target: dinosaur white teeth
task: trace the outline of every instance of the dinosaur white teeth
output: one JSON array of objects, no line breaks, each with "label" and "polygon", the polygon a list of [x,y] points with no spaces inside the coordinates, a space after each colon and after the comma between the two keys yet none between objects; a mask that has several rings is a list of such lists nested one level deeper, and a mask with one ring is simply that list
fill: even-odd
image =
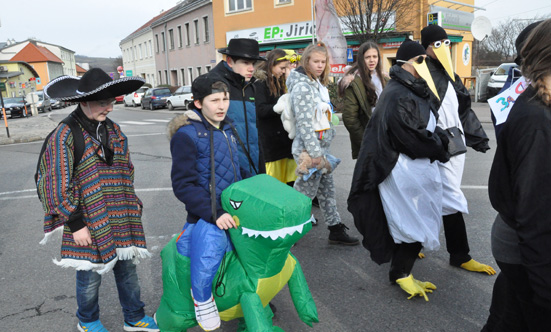
[{"label": "dinosaur white teeth", "polygon": [[243,227],[242,228],[242,234],[251,237],[255,237],[261,236],[265,238],[270,238],[275,241],[278,238],[284,238],[288,235],[292,235],[296,232],[302,233],[304,226],[308,223],[312,221],[313,216],[308,220],[300,225],[290,227],[286,227],[281,229],[270,231],[259,231]]}]

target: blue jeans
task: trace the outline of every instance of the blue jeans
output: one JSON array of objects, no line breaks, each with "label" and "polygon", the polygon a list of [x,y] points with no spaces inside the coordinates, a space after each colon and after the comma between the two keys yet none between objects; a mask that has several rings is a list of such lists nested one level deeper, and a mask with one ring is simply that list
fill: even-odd
[{"label": "blue jeans", "polygon": [[202,302],[209,300],[212,294],[212,282],[224,257],[225,253],[232,250],[231,241],[227,232],[218,228],[215,224],[209,223],[201,219],[195,224],[186,223],[184,230],[177,243],[178,252],[182,255],[186,256],[190,258],[190,270],[191,286],[195,300]]},{"label": "blue jeans", "polygon": [[[130,260],[118,260],[113,269],[115,276],[116,284],[119,296],[119,301],[121,305],[125,321],[130,322],[135,322],[140,320],[145,316],[144,309],[144,304],[140,299],[140,287],[135,264]],[[76,282],[76,293],[78,309],[76,314],[80,321],[87,323],[95,321],[99,319],[99,306],[98,302],[99,292],[99,288],[101,284],[101,275],[92,271],[77,271]]]}]

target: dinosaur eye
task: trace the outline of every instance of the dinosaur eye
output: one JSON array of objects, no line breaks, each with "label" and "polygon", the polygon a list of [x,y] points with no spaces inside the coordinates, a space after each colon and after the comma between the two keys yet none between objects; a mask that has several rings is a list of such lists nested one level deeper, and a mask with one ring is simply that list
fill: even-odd
[{"label": "dinosaur eye", "polygon": [[234,210],[238,210],[240,207],[243,201],[235,201],[230,199],[230,204]]}]

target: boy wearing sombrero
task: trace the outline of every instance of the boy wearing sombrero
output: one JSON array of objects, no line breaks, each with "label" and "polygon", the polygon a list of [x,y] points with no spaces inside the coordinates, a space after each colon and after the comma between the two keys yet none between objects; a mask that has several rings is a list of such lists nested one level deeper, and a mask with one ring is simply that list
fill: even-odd
[{"label": "boy wearing sombrero", "polygon": [[255,92],[253,85],[255,79],[253,76],[255,62],[267,60],[259,55],[259,46],[257,40],[242,38],[236,38],[230,40],[227,48],[223,48],[217,51],[225,55],[225,59],[209,72],[209,75],[214,75],[224,82],[229,87],[230,103],[227,115],[233,122],[246,151],[239,144],[239,161],[241,166],[253,174],[260,173],[264,173],[265,168],[259,145],[258,131],[256,125]]},{"label": "boy wearing sombrero", "polygon": [[[45,239],[40,243],[45,243],[55,231],[62,231],[61,259],[53,263],[63,267],[72,267],[76,269],[76,287],[78,330],[84,332],[107,332],[99,320],[98,298],[102,275],[113,269],[124,317],[124,331],[159,331],[154,319],[144,314],[144,304],[140,299],[140,288],[135,263],[138,259],[150,256],[146,248],[145,237],[141,221],[142,203],[134,192],[134,168],[130,159],[127,137],[123,134],[119,126],[106,117],[113,109],[115,97],[137,90],[144,82],[143,78],[129,77],[113,81],[102,69],[94,68],[81,77],[63,76],[50,82],[43,91],[51,98],[66,101],[78,102],[79,106],[70,114],[82,130],[73,133],[69,124],[61,123],[49,138],[39,163],[37,186],[45,212],[44,223]],[[81,160],[74,160],[76,135],[83,135],[84,149]]]}]

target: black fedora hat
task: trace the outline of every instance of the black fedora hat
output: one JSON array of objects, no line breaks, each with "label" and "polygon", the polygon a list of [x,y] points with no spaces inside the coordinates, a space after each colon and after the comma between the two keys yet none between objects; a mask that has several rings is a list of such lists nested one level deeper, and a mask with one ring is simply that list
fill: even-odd
[{"label": "black fedora hat", "polygon": [[100,68],[92,68],[81,77],[67,76],[62,76],[53,80],[46,85],[43,92],[52,99],[63,101],[72,101],[76,102],[85,101],[92,101],[108,99],[127,94],[136,90],[142,86],[146,81],[140,77],[125,77],[120,79],[114,80]]},{"label": "black fedora hat", "polygon": [[248,59],[266,61],[264,57],[259,56],[259,45],[257,41],[253,39],[243,38],[234,38],[229,41],[228,47],[224,48],[218,50],[219,53],[224,54],[231,57],[236,57]]}]

